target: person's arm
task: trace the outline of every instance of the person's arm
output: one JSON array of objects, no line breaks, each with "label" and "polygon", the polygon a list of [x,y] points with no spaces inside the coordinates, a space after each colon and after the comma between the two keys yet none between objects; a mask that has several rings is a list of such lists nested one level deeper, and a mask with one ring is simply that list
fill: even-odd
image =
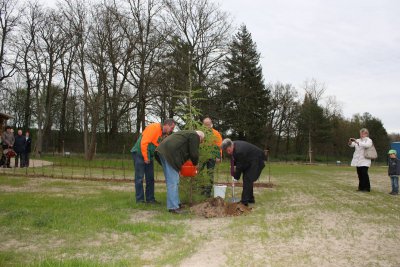
[{"label": "person's arm", "polygon": [[222,146],[222,138],[221,134],[217,131],[216,138],[216,144],[219,150],[219,156],[216,158],[220,160],[222,159],[223,152],[222,151],[221,144]]},{"label": "person's arm", "polygon": [[192,162],[194,166],[198,165],[199,157],[199,153],[200,137],[196,134],[191,134],[188,140],[189,142],[189,157]]},{"label": "person's arm", "polygon": [[396,168],[396,174],[399,175],[400,175],[400,159],[396,159],[397,163]]},{"label": "person's arm", "polygon": [[243,171],[242,169],[243,169],[241,164],[240,162],[236,162],[236,166],[234,174],[234,176],[233,176],[235,180],[239,180]]},{"label": "person's arm", "polygon": [[362,140],[358,141],[358,145],[361,147],[365,148],[369,148],[372,147],[373,143],[371,139],[369,138],[368,138],[364,141]]},{"label": "person's arm", "polygon": [[348,146],[351,147],[355,147],[356,143],[355,144],[355,139],[354,138],[350,138],[348,142]]}]

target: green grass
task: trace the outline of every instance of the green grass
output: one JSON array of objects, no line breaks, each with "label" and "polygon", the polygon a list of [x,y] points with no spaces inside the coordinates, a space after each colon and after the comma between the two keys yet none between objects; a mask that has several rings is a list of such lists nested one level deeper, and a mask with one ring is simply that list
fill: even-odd
[{"label": "green grass", "polygon": [[[357,180],[354,168],[340,166],[285,164],[275,163],[265,168],[260,180],[266,182],[270,179],[277,186],[272,189],[256,189],[256,204],[252,213],[247,216],[206,220],[197,218],[193,215],[176,216],[166,211],[165,184],[156,184],[156,198],[161,201],[161,205],[135,204],[133,183],[94,182],[30,178],[0,175],[0,266],[176,266],[191,259],[202,259],[207,266],[207,259],[214,262],[223,259],[222,266],[324,266],[329,265],[358,266],[361,261],[367,266],[400,266],[397,247],[400,240],[398,225],[400,218],[400,199],[387,194],[390,184],[385,168],[375,167],[370,170],[372,192],[368,194],[356,192]],[[221,180],[226,179],[224,170],[228,165],[222,165],[218,175]],[[195,257],[205,249],[209,254]],[[237,197],[241,191],[238,187]]]}]

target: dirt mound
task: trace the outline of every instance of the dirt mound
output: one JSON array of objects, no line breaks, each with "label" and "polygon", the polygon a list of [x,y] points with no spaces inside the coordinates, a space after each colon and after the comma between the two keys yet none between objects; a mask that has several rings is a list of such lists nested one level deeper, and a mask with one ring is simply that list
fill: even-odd
[{"label": "dirt mound", "polygon": [[203,216],[207,218],[218,217],[234,216],[238,216],[248,214],[252,209],[248,207],[239,202],[240,203],[228,203],[224,201],[220,196],[216,198],[212,198],[193,206],[190,210],[194,213],[199,216]]}]

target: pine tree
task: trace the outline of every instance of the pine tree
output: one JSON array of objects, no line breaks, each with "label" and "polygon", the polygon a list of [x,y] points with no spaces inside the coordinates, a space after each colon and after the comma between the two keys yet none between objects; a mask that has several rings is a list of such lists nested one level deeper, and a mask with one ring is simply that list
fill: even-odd
[{"label": "pine tree", "polygon": [[233,138],[237,138],[241,140],[246,140],[255,144],[261,144],[265,133],[264,129],[268,120],[268,109],[270,101],[270,92],[265,87],[260,62],[260,55],[257,51],[256,45],[253,40],[245,25],[242,25],[230,45],[229,50],[229,54],[226,60],[225,67],[226,71],[224,75],[225,85],[227,87],[221,90],[221,96],[222,104],[221,117],[228,133],[231,133]]}]

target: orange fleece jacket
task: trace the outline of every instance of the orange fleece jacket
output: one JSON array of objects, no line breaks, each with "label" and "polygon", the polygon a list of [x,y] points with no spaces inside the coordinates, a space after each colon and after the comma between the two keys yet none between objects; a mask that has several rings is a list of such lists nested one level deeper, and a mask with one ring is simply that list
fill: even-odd
[{"label": "orange fleece jacket", "polygon": [[151,143],[155,145],[157,147],[159,144],[159,140],[162,136],[162,127],[160,123],[153,123],[149,125],[148,125],[142,133],[142,139],[140,145],[142,155],[144,159],[144,161],[148,161],[149,160],[148,151],[148,145]]}]

